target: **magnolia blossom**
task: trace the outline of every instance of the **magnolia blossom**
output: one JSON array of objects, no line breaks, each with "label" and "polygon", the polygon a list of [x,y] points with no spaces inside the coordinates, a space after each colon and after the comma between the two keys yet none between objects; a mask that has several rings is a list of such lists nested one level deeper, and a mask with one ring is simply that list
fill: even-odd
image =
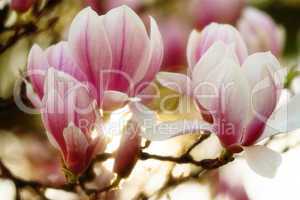
[{"label": "magnolia blossom", "polygon": [[25,12],[30,9],[30,7],[34,4],[35,0],[11,0],[11,5],[10,5],[13,10],[20,12]]},{"label": "magnolia blossom", "polygon": [[149,37],[141,19],[127,6],[123,6],[113,9],[103,16],[99,16],[91,9],[87,8],[80,12],[74,19],[70,29],[69,42],[73,57],[99,93],[104,90],[106,91],[105,95],[104,106],[108,109],[119,103],[121,104],[128,101],[128,97],[134,97],[141,93],[152,81],[159,70],[161,65],[163,54],[163,45],[160,33],[155,20],[151,18],[150,27],[151,31]]},{"label": "magnolia blossom", "polygon": [[[230,151],[236,153],[245,150],[245,156],[249,164],[256,172],[268,177],[274,176],[275,170],[281,160],[278,154],[264,146],[256,145],[261,140],[271,135],[291,131],[300,127],[299,109],[296,102],[300,100],[299,95],[292,98],[287,105],[280,106],[277,111],[275,110],[282,86],[282,77],[279,72],[280,65],[276,58],[269,52],[252,54],[246,58],[241,66],[232,45],[227,45],[219,41],[212,45],[193,68],[190,77],[181,74],[161,72],[158,76],[158,80],[165,86],[182,93],[187,94],[193,97],[200,110],[211,116],[212,120],[212,124],[211,131],[215,133],[219,138],[223,146]],[[178,130],[186,132],[191,128],[187,127],[187,129],[181,128]],[[209,129],[206,125],[206,130]]]},{"label": "magnolia blossom", "polygon": [[[66,166],[70,171],[76,175],[81,174],[88,166],[91,160],[95,154],[104,150],[105,144],[100,128],[96,128],[101,125],[95,109],[95,98],[93,93],[89,90],[88,86],[81,83],[66,73],[50,68],[47,72],[44,88],[45,86],[44,95],[42,101],[42,119],[44,124],[50,141],[55,147],[61,151]],[[94,133],[94,130],[99,131]]]},{"label": "magnolia blossom", "polygon": [[249,7],[244,10],[241,18],[238,23],[238,28],[242,35],[251,53],[254,53],[260,51],[271,51],[275,56],[280,56],[282,52],[284,47],[285,37],[285,33],[283,28],[276,25],[272,18],[265,13],[257,9]]},{"label": "magnolia blossom", "polygon": [[102,105],[107,108],[112,108],[117,104],[127,102],[129,97],[133,97],[141,93],[151,82],[160,68],[163,55],[163,46],[161,37],[155,20],[151,17],[151,28],[150,39],[147,33],[146,29],[139,17],[129,7],[123,6],[109,11],[106,15],[98,16],[92,9],[88,8],[84,9],[76,16],[71,25],[68,42],[62,42],[48,48],[43,52],[36,44],[31,50],[28,63],[28,69],[29,77],[32,83],[34,91],[42,98],[45,72],[50,66],[74,76],[77,80],[88,82],[92,87],[96,95],[98,106]]},{"label": "magnolia blossom", "polygon": [[233,26],[225,24],[212,23],[206,27],[200,32],[195,31],[197,30],[192,31],[189,38],[187,48],[187,56],[189,68],[192,69],[196,64],[199,60],[211,46],[215,41],[221,41],[227,44],[233,44],[235,51],[238,57],[241,64],[247,56],[247,47],[240,34]]},{"label": "magnolia blossom", "polygon": [[[68,40],[52,46],[43,51],[39,46],[34,45],[30,51],[27,74],[32,84],[32,91],[29,86],[27,92],[32,102],[42,113],[43,121],[51,141],[62,153],[67,168],[76,174],[80,174],[88,165],[93,156],[98,149],[98,142],[102,148],[105,141],[101,135],[101,129],[95,127],[101,126],[101,117],[98,111],[102,109],[107,110],[115,109],[129,102],[131,97],[135,97],[144,91],[154,78],[160,67],[162,60],[163,50],[161,37],[155,21],[151,17],[151,32],[149,37],[146,29],[139,17],[129,7],[123,6],[110,11],[105,15],[99,16],[90,8],[84,9],[76,16],[71,25]],[[82,106],[89,108],[89,113],[82,113]]]},{"label": "magnolia blossom", "polygon": [[191,4],[191,8],[192,12],[195,17],[196,25],[200,28],[202,28],[211,23],[211,22],[226,23],[234,24],[238,19],[245,5],[245,0],[194,0]]}]

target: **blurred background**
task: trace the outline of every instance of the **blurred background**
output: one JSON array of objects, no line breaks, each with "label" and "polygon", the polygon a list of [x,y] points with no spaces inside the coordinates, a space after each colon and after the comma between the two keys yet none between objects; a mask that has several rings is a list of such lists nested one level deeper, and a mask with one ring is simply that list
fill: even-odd
[{"label": "blurred background", "polygon": [[[186,55],[186,46],[189,34],[194,29],[200,30],[211,22],[226,23],[234,25],[241,33],[247,44],[250,53],[261,51],[270,51],[279,58],[282,65],[290,70],[286,80],[285,98],[280,99],[283,104],[289,97],[300,92],[299,62],[300,50],[300,0],[88,0],[84,1],[76,0],[30,0],[18,1],[0,0],[0,157],[2,162],[11,169],[14,175],[23,179],[56,186],[62,185],[66,182],[61,170],[61,160],[59,154],[49,143],[46,137],[45,131],[38,114],[32,115],[26,114],[16,106],[17,96],[30,106],[22,82],[26,68],[28,52],[33,44],[37,43],[44,48],[61,40],[66,39],[69,26],[74,16],[83,8],[90,5],[100,14],[104,14],[112,8],[125,4],[134,9],[143,20],[148,23],[148,15],[153,16],[158,23],[165,45],[165,53],[162,71],[185,72],[187,66]],[[278,136],[267,142],[269,146],[283,153],[283,163],[275,179],[268,179],[260,177],[251,171],[242,159],[238,158],[233,162],[217,170],[204,171],[194,166],[187,164],[182,165],[154,160],[139,161],[128,179],[121,183],[121,188],[102,195],[98,199],[197,199],[246,200],[250,199],[261,200],[269,199],[278,200],[284,199],[295,200],[300,198],[299,181],[300,173],[299,169],[300,165],[300,131],[284,136]],[[198,136],[188,135],[162,142],[152,142],[146,150],[156,154],[179,156],[192,144]],[[209,158],[214,158],[220,154],[221,147],[218,141],[213,135],[193,150],[192,154],[196,159]],[[197,111],[188,113],[182,105],[185,100],[177,96],[164,103],[169,110],[178,110],[176,115],[160,114],[161,119],[168,120],[183,118],[189,118],[198,115]],[[111,159],[95,167],[97,177],[90,185],[98,188],[105,187],[111,181],[114,174],[110,173],[113,163]],[[0,179],[0,199],[7,200],[16,198],[16,186],[13,181],[6,179]],[[68,192],[64,192],[52,189],[46,189],[46,197],[53,200],[74,199],[84,199],[84,197]],[[41,199],[31,187],[22,187],[19,199]],[[120,136],[110,137],[107,151],[112,152],[118,147]],[[112,114],[106,125],[126,119],[120,114]],[[148,106],[157,110],[159,105],[160,99],[147,102]],[[161,87],[161,94],[167,95],[173,92]]]}]

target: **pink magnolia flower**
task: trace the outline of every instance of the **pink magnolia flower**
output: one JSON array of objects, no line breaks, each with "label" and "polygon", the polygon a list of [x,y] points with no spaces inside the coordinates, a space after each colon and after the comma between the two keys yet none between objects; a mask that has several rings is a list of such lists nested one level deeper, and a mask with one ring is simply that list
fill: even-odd
[{"label": "pink magnolia flower", "polygon": [[[296,96],[289,101],[288,105],[281,106],[276,113],[275,110],[282,86],[282,78],[279,72],[280,64],[277,60],[270,52],[253,54],[247,57],[244,62],[240,65],[232,45],[227,45],[219,41],[212,45],[193,68],[190,77],[180,74],[161,72],[158,76],[158,80],[165,86],[182,93],[191,95],[202,112],[208,113],[212,118],[212,131],[219,137],[220,141],[225,148],[235,153],[245,149],[245,155],[249,165],[257,172],[265,176],[270,177],[274,175],[276,167],[280,164],[280,157],[273,151],[264,146],[256,145],[261,140],[273,134],[291,131],[300,128],[299,107],[296,102],[299,101],[300,95]],[[266,162],[270,162],[270,169],[268,169],[269,165],[257,165],[256,162],[266,159],[268,157]]]},{"label": "pink magnolia flower", "polygon": [[246,8],[243,12],[242,16],[238,23],[238,28],[242,35],[247,45],[250,52],[253,53],[261,51],[271,51],[275,56],[280,56],[282,52],[284,47],[285,37],[284,29],[276,25],[272,18],[265,13],[257,9],[253,8]]},{"label": "pink magnolia flower", "polygon": [[245,5],[245,0],[194,0],[191,4],[191,8],[192,12],[195,17],[196,24],[199,28],[203,28],[204,27],[212,22],[224,23],[235,24],[235,23],[238,19]]},{"label": "pink magnolia flower", "polygon": [[67,73],[74,77],[78,80],[88,82],[92,87],[96,95],[98,105],[110,109],[117,107],[118,104],[122,105],[127,101],[129,96],[133,97],[142,92],[151,82],[160,68],[162,62],[163,52],[163,46],[161,37],[155,20],[151,17],[151,32],[149,38],[145,27],[137,15],[129,7],[123,6],[109,11],[106,15],[98,16],[91,8],[86,8],[79,13],[72,22],[70,29],[68,42],[62,42],[49,48],[44,53],[38,46],[34,46],[31,50],[28,63],[28,73],[34,90],[41,100],[43,94],[44,78],[45,72],[50,66]]},{"label": "pink magnolia flower", "polygon": [[92,9],[87,8],[80,12],[74,19],[70,29],[69,38],[69,42],[73,57],[98,91],[105,87],[107,90],[104,101],[108,102],[127,101],[127,96],[132,97],[136,96],[144,90],[151,82],[160,68],[163,56],[163,45],[160,33],[155,20],[151,17],[151,31],[149,37],[143,23],[139,17],[127,6],[122,6],[109,11],[106,15],[98,16]]},{"label": "pink magnolia flower", "polygon": [[[146,87],[150,84],[159,70],[162,61],[163,51],[162,39],[155,21],[151,17],[151,31],[149,37],[144,25],[137,15],[129,7],[123,6],[110,11],[105,15],[99,16],[90,8],[83,9],[75,18],[71,24],[68,41],[59,43],[50,47],[44,51],[36,45],[31,49],[28,62],[28,75],[32,85],[33,91],[27,94],[35,106],[39,108],[43,114],[43,121],[50,139],[55,146],[61,151],[67,167],[75,174],[79,174],[86,168],[98,146],[103,147],[104,139],[94,139],[91,129],[86,129],[87,125],[101,124],[96,118],[95,112],[100,108],[105,110],[118,108],[128,102],[130,97],[134,97],[143,92]],[[79,113],[76,106],[86,106],[92,110],[86,114]],[[51,81],[50,77],[56,77],[61,82]],[[82,117],[85,122],[85,128],[81,127]],[[80,104],[73,107],[73,102]],[[93,106],[87,106],[92,102]]]},{"label": "pink magnolia flower", "polygon": [[246,45],[241,36],[239,32],[231,25],[223,24],[212,23],[204,28],[200,33],[195,30],[191,33],[189,39],[187,47],[187,55],[189,68],[192,69],[205,53],[212,45],[215,41],[221,41],[227,44],[233,44],[235,52],[239,59],[241,64],[248,55]]},{"label": "pink magnolia flower", "polygon": [[19,12],[25,12],[31,8],[31,7],[35,2],[35,0],[12,0],[11,3],[11,9],[12,9]]},{"label": "pink magnolia flower", "polygon": [[95,107],[95,95],[89,90],[88,86],[81,83],[66,73],[50,68],[47,73],[45,83],[45,93],[42,102],[42,119],[46,129],[49,139],[53,146],[60,150],[67,168],[76,175],[80,174],[88,167],[91,160],[95,154],[104,150],[105,144],[101,131],[98,127],[101,125]]}]

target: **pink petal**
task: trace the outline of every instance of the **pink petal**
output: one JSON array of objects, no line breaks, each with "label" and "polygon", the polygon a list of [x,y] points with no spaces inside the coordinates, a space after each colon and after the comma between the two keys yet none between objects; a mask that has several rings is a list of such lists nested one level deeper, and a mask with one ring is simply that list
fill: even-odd
[{"label": "pink petal", "polygon": [[112,55],[108,39],[106,33],[104,29],[103,21],[103,17],[98,16],[91,8],[85,8],[76,16],[71,25],[69,33],[69,42],[74,59],[75,58],[81,69],[87,76],[90,82],[95,86],[98,93],[98,103],[100,103],[108,78],[109,77],[103,74],[103,73],[111,68],[112,60]]},{"label": "pink petal", "polygon": [[126,128],[126,131],[123,133],[120,144],[116,153],[114,167],[114,172],[118,174],[121,177],[127,177],[130,173],[137,162],[140,151],[141,146],[141,138],[140,134],[141,130],[139,126],[135,123],[133,122],[129,122]]},{"label": "pink petal", "polygon": [[247,81],[242,73],[241,69],[235,61],[225,58],[217,68],[209,73],[206,78],[194,92],[194,94],[199,104],[212,115],[215,127],[215,130],[222,143],[225,147],[229,147],[240,144],[240,141],[243,135],[244,128],[248,119],[250,93],[250,89]]},{"label": "pink petal", "polygon": [[283,83],[283,78],[279,83],[278,81],[279,77],[276,74],[280,68],[280,64],[277,60],[272,54],[268,53],[257,53],[248,57],[244,63],[242,69],[246,75],[252,89],[251,92],[251,111],[252,115],[243,140],[243,145],[250,145],[254,143],[261,136],[266,122],[276,107],[277,103],[280,93],[279,93]]},{"label": "pink petal", "polygon": [[66,166],[74,173],[76,174],[80,174],[83,170],[87,168],[89,163],[85,161],[89,158],[86,158],[86,154],[89,146],[88,142],[85,136],[78,127],[77,127],[72,123],[68,125],[68,127],[63,130],[63,136],[66,146],[66,153],[64,153],[64,158]]},{"label": "pink petal", "polygon": [[160,69],[162,63],[164,50],[162,38],[157,25],[156,21],[151,17],[150,16],[151,23],[150,44],[149,60],[147,64],[145,63],[140,66],[134,76],[133,80],[134,82],[138,82],[139,81],[137,88],[137,93],[139,93],[151,83]]},{"label": "pink petal", "polygon": [[112,78],[109,87],[110,90],[115,90],[126,93],[128,92],[133,93],[134,85],[132,82],[132,77],[140,66],[149,55],[149,39],[145,27],[143,23],[140,19],[129,7],[125,6],[121,6],[110,11],[104,16],[104,22],[107,33],[110,43],[112,52],[113,60],[112,67],[113,65]]},{"label": "pink petal", "polygon": [[74,117],[73,113],[68,112],[70,106],[71,106],[65,97],[68,93],[69,89],[75,86],[76,82],[73,78],[66,74],[62,72],[57,71],[51,67],[47,73],[45,84],[45,94],[42,101],[42,119],[46,129],[53,137],[62,150],[65,151],[65,144],[62,135],[64,128],[67,127],[70,121],[74,121]]},{"label": "pink petal", "polygon": [[64,72],[76,78],[77,80],[82,81],[86,81],[87,79],[83,73],[80,68],[74,60],[70,52],[67,42],[59,42],[59,43],[50,47],[46,50],[47,59],[50,66],[55,68],[56,69]]},{"label": "pink petal", "polygon": [[46,74],[47,69],[49,68],[49,64],[47,60],[47,58],[43,51],[38,45],[34,45],[31,49],[29,54],[27,70],[27,74],[29,77],[32,84],[34,90],[38,95],[41,100],[44,94],[43,89],[44,91],[44,77]]}]

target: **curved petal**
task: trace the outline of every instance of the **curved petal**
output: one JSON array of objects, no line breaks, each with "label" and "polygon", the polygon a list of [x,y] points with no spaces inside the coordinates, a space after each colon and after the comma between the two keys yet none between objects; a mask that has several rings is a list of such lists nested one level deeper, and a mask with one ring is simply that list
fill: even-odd
[{"label": "curved petal", "polygon": [[191,88],[191,81],[189,77],[183,74],[177,73],[165,72],[161,72],[157,74],[157,79],[160,84],[164,86],[181,94],[190,95],[192,94]]},{"label": "curved petal", "polygon": [[129,98],[127,94],[121,92],[109,90],[108,90],[104,92],[104,95],[102,109],[105,111],[112,111],[118,109],[122,107],[128,102]]},{"label": "curved petal", "polygon": [[280,154],[272,150],[267,147],[260,145],[254,145],[256,146],[252,146],[244,148],[245,152],[244,153],[245,158],[249,166],[253,171],[262,176],[269,178],[273,178],[275,175],[278,167],[280,166],[282,159]]},{"label": "curved petal", "polygon": [[63,71],[76,78],[77,80],[82,81],[86,81],[87,79],[71,55],[67,42],[59,42],[59,43],[50,47],[46,50],[47,59],[50,66],[53,67],[58,70]]},{"label": "curved petal", "polygon": [[278,99],[280,94],[279,93],[284,80],[278,81],[279,78],[277,73],[280,68],[280,65],[276,58],[270,53],[257,53],[248,57],[243,64],[242,68],[250,84],[251,90],[251,118],[244,137],[243,140],[243,145],[251,145],[261,136],[266,122],[274,110],[277,104]]},{"label": "curved petal", "polygon": [[64,153],[65,151],[65,145],[64,140],[62,134],[65,127],[67,127],[70,121],[74,121],[74,115],[68,112],[70,104],[65,99],[70,88],[74,87],[77,81],[70,76],[62,72],[56,70],[52,68],[50,68],[47,73],[45,81],[45,94],[42,101],[42,107],[41,109],[43,122],[46,129],[53,137]]},{"label": "curved petal", "polygon": [[300,108],[299,104],[300,100],[300,94],[298,94],[291,98],[291,99],[288,103],[278,108],[278,110],[274,111],[267,121],[265,129],[263,133],[259,139],[256,141],[258,142],[266,138],[276,134],[283,133],[287,133],[296,130],[300,128]]},{"label": "curved petal", "polygon": [[250,90],[249,85],[238,64],[233,60],[225,58],[217,68],[209,73],[204,81],[196,87],[194,89],[194,95],[198,102],[204,109],[204,111],[208,111],[213,117],[214,124],[216,127],[216,132],[222,143],[225,147],[229,147],[232,145],[240,144],[241,138],[242,138],[245,126],[248,121],[249,104],[250,96]]},{"label": "curved petal", "polygon": [[102,74],[111,69],[112,59],[112,55],[110,46],[104,26],[103,21],[103,17],[98,16],[97,13],[88,7],[84,9],[76,16],[71,25],[69,33],[69,42],[74,59],[75,59],[80,66],[81,70],[85,73],[91,83],[96,87],[98,95],[98,103],[100,103],[102,98],[103,92],[107,85],[107,81],[109,76]]},{"label": "curved petal", "polygon": [[192,71],[190,72],[192,77],[193,85],[198,85],[196,84],[201,83],[210,72],[215,70],[221,67],[220,64],[223,60],[225,58],[231,59],[237,62],[235,63],[239,63],[238,62],[237,58],[233,50],[233,46],[231,45],[227,45],[223,42],[217,41],[207,50],[196,65],[194,66]]},{"label": "curved petal", "polygon": [[136,123],[129,121],[129,123],[128,123],[125,131],[122,135],[121,141],[115,156],[114,171],[119,176],[124,178],[128,176],[134,167],[138,159],[140,153],[141,147],[141,140],[140,131],[141,131],[139,127]]},{"label": "curved petal", "polygon": [[86,162],[86,160],[89,160],[86,156],[89,145],[89,144],[85,136],[78,127],[77,128],[74,124],[70,123],[63,131],[63,136],[66,146],[66,153],[64,153],[64,158],[66,166],[74,173],[76,174],[80,174],[85,168],[87,168],[89,163]]},{"label": "curved petal", "polygon": [[34,90],[38,95],[40,99],[42,99],[44,94],[43,89],[44,91],[44,80],[47,70],[49,67],[49,63],[47,62],[47,58],[43,51],[39,46],[35,44],[31,49],[29,55],[28,59],[27,74],[29,77],[32,84]]},{"label": "curved petal", "polygon": [[187,60],[189,69],[192,70],[192,69],[196,64],[198,62],[199,58],[197,55],[197,49],[201,40],[201,33],[195,30],[193,30],[190,35],[188,40],[187,49]]},{"label": "curved petal", "polygon": [[105,27],[111,47],[113,60],[112,65],[113,70],[111,74],[112,80],[110,81],[109,88],[111,90],[115,90],[127,93],[129,90],[133,90],[132,77],[135,73],[138,67],[149,55],[149,39],[144,25],[140,18],[135,14],[133,10],[126,6],[121,6],[116,8],[109,11],[104,17],[104,23]]},{"label": "curved petal", "polygon": [[142,63],[137,70],[134,76],[133,81],[138,84],[137,85],[136,92],[138,93],[142,92],[144,88],[146,88],[155,77],[158,72],[160,69],[162,63],[164,51],[162,37],[158,28],[156,21],[151,17],[150,18],[151,27],[150,38],[150,46],[149,55],[147,59],[146,63]]}]

